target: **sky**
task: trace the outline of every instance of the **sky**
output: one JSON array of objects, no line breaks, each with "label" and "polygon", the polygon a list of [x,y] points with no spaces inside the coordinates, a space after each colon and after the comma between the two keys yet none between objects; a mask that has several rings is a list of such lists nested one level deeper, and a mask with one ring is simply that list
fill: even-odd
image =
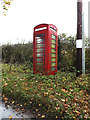
[{"label": "sky", "polygon": [[[37,25],[43,23],[51,24],[55,25],[58,29],[58,35],[63,33],[67,33],[67,36],[72,36],[76,35],[77,31],[77,0],[13,0],[13,2],[10,7],[8,11],[6,13],[7,16],[0,16],[0,44],[4,44],[11,43],[9,44],[21,43],[25,42],[26,43],[30,41],[31,43],[33,40],[33,28]],[[82,0],[83,2],[84,20],[84,24],[85,34],[87,37],[88,33],[88,3],[90,0]],[[0,11],[2,10],[0,4]]]}]

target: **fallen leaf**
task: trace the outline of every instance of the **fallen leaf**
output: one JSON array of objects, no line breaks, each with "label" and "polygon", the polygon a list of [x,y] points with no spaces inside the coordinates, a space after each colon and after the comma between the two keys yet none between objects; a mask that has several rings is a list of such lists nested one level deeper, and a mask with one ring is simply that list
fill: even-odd
[{"label": "fallen leaf", "polygon": [[87,114],[85,114],[84,118],[88,118]]},{"label": "fallen leaf", "polygon": [[44,118],[45,116],[46,115],[42,115],[41,118]]},{"label": "fallen leaf", "polygon": [[61,101],[65,102],[64,98],[63,100],[62,98]]},{"label": "fallen leaf", "polygon": [[85,113],[87,113],[87,110],[84,110]]},{"label": "fallen leaf", "polygon": [[55,97],[53,95],[50,97]]},{"label": "fallen leaf", "polygon": [[78,114],[80,114],[80,112],[78,111],[74,111]]},{"label": "fallen leaf", "polygon": [[81,89],[80,93],[84,92],[82,91]]},{"label": "fallen leaf", "polygon": [[82,80],[81,76],[79,79]]},{"label": "fallen leaf", "polygon": [[25,109],[20,109],[23,111],[25,111]]},{"label": "fallen leaf", "polygon": [[27,83],[25,83],[25,86],[27,86]]},{"label": "fallen leaf", "polygon": [[70,89],[70,91],[73,91],[73,89]]},{"label": "fallen leaf", "polygon": [[19,106],[19,104],[16,105]]},{"label": "fallen leaf", "polygon": [[65,89],[60,89],[64,92],[65,92]]},{"label": "fallen leaf", "polygon": [[12,116],[9,116],[9,120],[12,119]]},{"label": "fallen leaf", "polygon": [[72,87],[72,85],[69,86]]},{"label": "fallen leaf", "polygon": [[45,95],[48,95],[48,92],[44,92]]},{"label": "fallen leaf", "polygon": [[38,111],[38,109],[35,110]]},{"label": "fallen leaf", "polygon": [[85,95],[88,96],[88,94]]},{"label": "fallen leaf", "polygon": [[18,112],[19,112],[19,110],[15,110]]},{"label": "fallen leaf", "polygon": [[4,86],[7,86],[8,84],[9,83],[5,83]]},{"label": "fallen leaf", "polygon": [[9,105],[7,105],[7,108],[9,108]]},{"label": "fallen leaf", "polygon": [[5,97],[4,100],[8,100],[9,99]]},{"label": "fallen leaf", "polygon": [[75,103],[77,100],[78,102],[78,100],[74,98]]},{"label": "fallen leaf", "polygon": [[19,108],[15,111],[19,112],[20,108]]},{"label": "fallen leaf", "polygon": [[41,104],[38,105],[41,106]]},{"label": "fallen leaf", "polygon": [[5,95],[2,96],[5,97]]},{"label": "fallen leaf", "polygon": [[54,100],[57,100],[55,97]]},{"label": "fallen leaf", "polygon": [[25,89],[27,90],[27,86]]},{"label": "fallen leaf", "polygon": [[7,103],[7,101],[4,102]]},{"label": "fallen leaf", "polygon": [[14,101],[12,101],[12,104],[14,104]]},{"label": "fallen leaf", "polygon": [[83,91],[86,92],[86,90]]},{"label": "fallen leaf", "polygon": [[25,106],[27,103],[24,103]]},{"label": "fallen leaf", "polygon": [[73,116],[74,119],[77,117]]},{"label": "fallen leaf", "polygon": [[30,99],[33,100],[33,98]]},{"label": "fallen leaf", "polygon": [[37,115],[40,116],[40,114]]},{"label": "fallen leaf", "polygon": [[18,86],[16,85],[18,84],[14,84],[14,87]]},{"label": "fallen leaf", "polygon": [[57,109],[59,108],[55,107],[56,110],[59,110]]},{"label": "fallen leaf", "polygon": [[58,118],[57,115],[56,118]]}]

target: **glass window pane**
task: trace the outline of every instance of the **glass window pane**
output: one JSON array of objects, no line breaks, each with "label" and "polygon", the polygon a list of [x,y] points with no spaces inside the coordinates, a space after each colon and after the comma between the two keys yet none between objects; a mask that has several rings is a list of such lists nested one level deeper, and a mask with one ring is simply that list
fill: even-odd
[{"label": "glass window pane", "polygon": [[56,64],[55,63],[51,63],[51,66],[55,66]]},{"label": "glass window pane", "polygon": [[53,53],[52,52],[51,57],[55,57],[56,55],[57,54]]},{"label": "glass window pane", "polygon": [[52,40],[52,44],[53,42],[55,45],[56,41],[57,40]]},{"label": "glass window pane", "polygon": [[37,55],[36,53],[37,57],[43,57],[43,53],[37,53]]},{"label": "glass window pane", "polygon": [[36,43],[40,43],[44,42],[44,34],[37,34],[35,37]]},{"label": "glass window pane", "polygon": [[56,58],[51,58],[51,61],[56,61]]},{"label": "glass window pane", "polygon": [[52,34],[52,38],[55,39],[56,39],[56,36]]},{"label": "glass window pane", "polygon": [[51,47],[54,48],[57,46],[54,44],[52,44]]},{"label": "glass window pane", "polygon": [[36,44],[36,46],[37,48],[42,47],[45,45],[43,44]]},{"label": "glass window pane", "polygon": [[51,52],[56,52],[56,50],[55,49],[51,49]]},{"label": "glass window pane", "polygon": [[36,49],[37,52],[43,52],[43,48],[39,49]]},{"label": "glass window pane", "polygon": [[55,67],[51,67],[51,71],[54,71],[55,69]]},{"label": "glass window pane", "polygon": [[37,62],[42,62],[43,60],[43,58],[37,58]]},{"label": "glass window pane", "polygon": [[43,39],[39,39],[41,38],[37,39],[37,43],[42,43],[43,41]]},{"label": "glass window pane", "polygon": [[43,63],[36,63],[38,64],[36,65],[43,66]]},{"label": "glass window pane", "polygon": [[38,66],[37,67],[38,72],[39,71],[43,71],[43,67],[41,66],[42,67]]}]

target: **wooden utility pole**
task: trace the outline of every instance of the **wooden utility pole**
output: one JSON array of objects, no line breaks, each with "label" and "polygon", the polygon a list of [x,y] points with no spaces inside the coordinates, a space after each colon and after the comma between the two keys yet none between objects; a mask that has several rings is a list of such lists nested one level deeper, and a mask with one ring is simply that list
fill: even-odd
[{"label": "wooden utility pole", "polygon": [[77,63],[75,64],[77,64],[76,68],[77,70],[76,74],[77,78],[81,73],[82,75],[82,0],[77,0],[77,38],[76,42],[77,54]]}]

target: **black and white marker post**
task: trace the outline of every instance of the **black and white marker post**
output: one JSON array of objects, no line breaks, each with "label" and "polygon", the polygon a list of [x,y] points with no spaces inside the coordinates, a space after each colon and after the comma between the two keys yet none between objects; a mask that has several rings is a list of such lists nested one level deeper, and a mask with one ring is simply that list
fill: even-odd
[{"label": "black and white marker post", "polygon": [[77,38],[76,42],[77,54],[77,61],[76,66],[77,64],[76,69],[77,70],[76,73],[77,78],[81,73],[82,75],[82,0],[77,0]]}]

